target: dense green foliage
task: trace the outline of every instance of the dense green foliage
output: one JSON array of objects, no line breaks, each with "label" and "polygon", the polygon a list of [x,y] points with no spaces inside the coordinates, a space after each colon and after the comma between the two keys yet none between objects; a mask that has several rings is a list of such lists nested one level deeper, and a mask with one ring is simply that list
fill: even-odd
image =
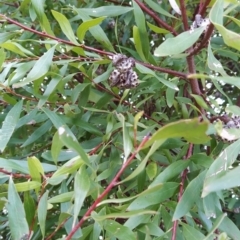
[{"label": "dense green foliage", "polygon": [[[184,0],[174,1],[162,0],[105,1],[49,0],[15,0],[6,2],[0,1],[0,106],[1,110],[0,119],[0,181],[1,235],[3,239],[82,239],[159,240],[168,239],[187,240],[240,239],[239,195],[240,171],[238,156],[240,149],[240,119],[240,99],[238,95],[240,84],[239,60],[240,42],[239,0]],[[123,67],[130,62],[128,69]]]}]

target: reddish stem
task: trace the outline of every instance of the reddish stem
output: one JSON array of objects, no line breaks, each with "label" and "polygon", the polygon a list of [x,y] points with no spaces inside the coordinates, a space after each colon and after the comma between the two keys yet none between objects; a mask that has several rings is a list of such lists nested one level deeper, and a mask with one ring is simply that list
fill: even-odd
[{"label": "reddish stem", "polygon": [[169,25],[164,21],[160,18],[158,16],[155,12],[150,9],[143,3],[138,0],[135,0],[135,1],[143,11],[147,13],[147,14],[153,18],[158,25],[163,27],[168,30],[174,35],[176,36],[178,35],[174,28],[173,27]]},{"label": "reddish stem", "polygon": [[188,56],[196,55],[208,42],[214,30],[214,25],[212,24],[211,23],[208,27],[203,39],[200,43],[200,44],[193,48],[188,52],[189,55]]},{"label": "reddish stem", "polygon": [[[182,173],[181,180],[180,188],[178,196],[178,201],[179,203],[181,199],[184,191],[184,184],[188,171],[186,168]],[[173,226],[172,232],[172,236],[171,240],[176,240],[176,236],[178,224],[178,220],[175,220]],[[193,144],[189,144],[188,152],[187,153],[185,157],[183,158],[186,159],[187,159],[191,157],[193,149]]]},{"label": "reddish stem", "polygon": [[121,168],[113,179],[104,191],[99,196],[87,211],[78,223],[72,230],[65,240],[70,240],[73,236],[76,231],[80,228],[85,220],[89,217],[92,212],[102,200],[111,190],[117,183],[117,182],[119,178],[127,167],[128,167],[131,162],[144,145],[149,139],[150,138],[148,135],[144,137],[142,141],[138,147],[134,152],[122,166]]},{"label": "reddish stem", "polygon": [[[189,30],[188,20],[187,15],[186,8],[184,0],[180,0],[180,9],[182,14],[182,18],[183,22],[184,30],[187,31]],[[199,86],[197,79],[194,79],[190,80],[190,83],[192,91],[195,94],[200,95],[202,94],[200,89]],[[188,70],[190,74],[196,72],[195,69],[194,57],[192,56],[188,56],[187,58]],[[190,50],[188,51],[192,51],[192,47],[188,49]]]}]

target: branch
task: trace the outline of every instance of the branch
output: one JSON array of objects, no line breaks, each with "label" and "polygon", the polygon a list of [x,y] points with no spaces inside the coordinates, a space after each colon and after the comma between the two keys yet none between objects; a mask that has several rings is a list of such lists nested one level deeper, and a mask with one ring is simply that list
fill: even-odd
[{"label": "branch", "polygon": [[[60,43],[63,43],[67,45],[78,47],[80,47],[87,50],[98,53],[101,55],[106,55],[110,56],[114,54],[112,53],[97,49],[87,46],[83,44],[79,45],[77,45],[67,40],[63,40],[63,39],[52,36],[44,32],[41,32],[34,29],[28,27],[10,18],[9,18],[2,14],[0,14],[0,17],[4,18],[7,21],[25,30],[33,33],[43,37],[48,38],[55,40]],[[148,67],[148,68],[162,72],[171,74],[178,77],[187,78],[187,74],[185,74],[181,72],[174,71],[166,68],[163,68],[140,62],[139,63]]]},{"label": "branch", "polygon": [[185,32],[186,31],[190,30],[189,29],[188,20],[187,15],[186,8],[184,0],[180,0],[179,3],[180,1],[180,8],[182,16],[183,24]]},{"label": "branch", "polygon": [[211,23],[208,27],[205,34],[203,40],[198,44],[200,45],[198,45],[193,48],[188,52],[188,56],[191,56],[197,54],[205,45],[209,40],[214,30],[214,25]]},{"label": "branch", "polygon": [[147,13],[147,14],[153,18],[158,25],[163,27],[168,30],[175,36],[177,36],[178,35],[174,28],[173,27],[169,25],[160,18],[159,18],[155,12],[150,9],[143,3],[138,0],[135,0],[135,1],[143,11]]},{"label": "branch", "polygon": [[[189,30],[188,20],[187,15],[186,8],[184,0],[180,0],[180,9],[182,14],[182,18],[184,27],[184,30],[187,31]],[[197,79],[194,79],[190,80],[190,83],[192,91],[195,94],[200,95],[202,94],[201,91],[199,87],[199,83],[198,83]],[[188,69],[189,73],[196,73],[194,60],[193,56],[188,56],[187,59]],[[190,50],[188,51],[192,51],[192,47],[188,49]]]},{"label": "branch", "polygon": [[[188,171],[186,168],[182,173],[180,187],[178,198],[178,202],[180,202],[181,199],[184,191],[184,184]],[[175,220],[173,226],[172,232],[172,236],[171,240],[176,240],[176,236],[178,224],[178,220]],[[193,144],[189,144],[188,152],[187,153],[185,157],[183,158],[186,159],[187,159],[191,157],[193,149]]]},{"label": "branch", "polygon": [[137,61],[136,62],[149,68],[153,70],[155,70],[161,72],[167,73],[181,78],[185,79],[187,78],[187,74],[185,73],[180,72],[169,69],[156,66],[150,64]]},{"label": "branch", "polygon": [[113,55],[112,53],[106,52],[101,50],[86,46],[83,44],[81,44],[77,45],[69,41],[58,38],[54,36],[48,34],[44,32],[41,32],[26,26],[6,16],[2,14],[0,14],[0,17],[4,18],[7,21],[27,31],[34,33],[43,37],[52,39],[57,41],[58,42],[66,44],[71,46],[80,47],[90,51],[96,52],[102,55]]},{"label": "branch", "polygon": [[212,0],[205,0],[205,2],[201,5],[200,5],[198,13],[199,14],[202,16],[205,14],[207,7],[211,1]]},{"label": "branch", "polygon": [[98,197],[95,201],[83,216],[76,226],[74,227],[70,233],[66,238],[66,240],[70,240],[73,236],[76,231],[80,228],[85,220],[89,217],[92,212],[102,200],[111,190],[117,183],[117,182],[119,178],[135,157],[147,141],[149,140],[150,136],[148,135],[144,137],[142,141],[138,147],[134,152],[122,166],[121,168],[113,179],[104,191]]}]

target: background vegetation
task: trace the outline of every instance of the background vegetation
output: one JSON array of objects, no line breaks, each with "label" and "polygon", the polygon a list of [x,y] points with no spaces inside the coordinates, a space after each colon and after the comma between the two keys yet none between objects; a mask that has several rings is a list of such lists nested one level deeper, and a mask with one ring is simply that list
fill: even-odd
[{"label": "background vegetation", "polygon": [[[116,0],[92,1],[63,0],[59,1],[22,0],[18,1],[0,1],[0,106],[1,110],[0,149],[0,181],[1,235],[3,239],[89,239],[160,240],[164,239],[181,240],[240,239],[239,191],[240,179],[240,169],[238,156],[240,148],[239,91],[240,82],[239,59],[240,41],[239,0],[204,0],[188,1],[148,0],[120,1]],[[138,86],[129,88],[124,85],[125,78],[115,86],[108,79],[116,65],[111,62],[115,54],[122,54],[134,59],[135,65],[132,70],[138,75]]]}]

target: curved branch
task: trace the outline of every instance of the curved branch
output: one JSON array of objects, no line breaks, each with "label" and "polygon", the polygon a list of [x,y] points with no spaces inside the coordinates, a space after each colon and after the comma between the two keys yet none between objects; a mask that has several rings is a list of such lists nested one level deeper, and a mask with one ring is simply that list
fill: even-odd
[{"label": "curved branch", "polygon": [[[6,16],[2,14],[0,14],[0,17],[4,18],[7,21],[15,25],[20,27],[20,28],[38,35],[43,37],[52,39],[57,41],[57,42],[66,44],[71,46],[80,47],[87,50],[98,53],[98,54],[102,55],[109,56],[113,55],[113,53],[97,49],[81,44],[77,45],[67,40],[64,40],[48,34],[44,32],[41,32],[26,26]],[[142,62],[137,62],[139,63],[146,66],[151,69],[162,72],[172,74],[172,75],[186,79],[187,78],[187,74],[180,72],[175,71],[170,69],[158,67],[150,64],[146,64]]]},{"label": "curved branch", "polygon": [[188,52],[188,56],[191,56],[197,54],[205,45],[209,40],[214,30],[214,25],[212,24],[211,23],[208,27],[208,28],[205,34],[203,39],[197,46],[193,48]]},{"label": "curved branch", "polygon": [[135,1],[143,11],[147,13],[147,14],[153,18],[158,25],[163,27],[168,30],[174,35],[177,36],[178,34],[173,27],[169,25],[160,18],[159,18],[155,12],[150,9],[143,3],[138,0],[135,0]]}]

